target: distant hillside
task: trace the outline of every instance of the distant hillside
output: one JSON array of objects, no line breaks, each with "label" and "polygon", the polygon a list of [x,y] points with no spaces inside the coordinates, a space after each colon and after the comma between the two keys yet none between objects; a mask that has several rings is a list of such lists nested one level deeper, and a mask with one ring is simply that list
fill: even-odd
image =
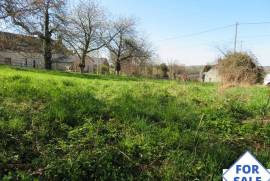
[{"label": "distant hillside", "polygon": [[264,68],[267,73],[270,73],[270,66],[265,66]]},{"label": "distant hillside", "polygon": [[200,73],[204,66],[202,65],[198,65],[196,66],[186,66],[185,68],[187,72],[192,74],[199,73]]}]

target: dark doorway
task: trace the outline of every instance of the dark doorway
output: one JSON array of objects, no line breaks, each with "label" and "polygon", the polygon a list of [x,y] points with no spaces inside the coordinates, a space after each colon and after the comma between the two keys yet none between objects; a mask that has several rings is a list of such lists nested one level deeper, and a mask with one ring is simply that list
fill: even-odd
[{"label": "dark doorway", "polygon": [[36,68],[36,62],[37,61],[33,60],[33,68]]}]

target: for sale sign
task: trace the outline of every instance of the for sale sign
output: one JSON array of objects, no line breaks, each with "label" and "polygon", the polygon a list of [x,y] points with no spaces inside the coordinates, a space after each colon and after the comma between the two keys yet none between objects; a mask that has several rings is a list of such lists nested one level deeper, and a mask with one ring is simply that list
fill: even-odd
[{"label": "for sale sign", "polygon": [[247,152],[239,158],[229,169],[223,170],[223,180],[226,181],[270,181],[270,173],[253,155],[249,152]]}]

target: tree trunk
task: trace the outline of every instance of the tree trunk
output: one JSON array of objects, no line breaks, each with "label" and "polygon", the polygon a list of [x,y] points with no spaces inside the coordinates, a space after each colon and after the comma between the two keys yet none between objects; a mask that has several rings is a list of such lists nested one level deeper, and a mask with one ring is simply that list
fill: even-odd
[{"label": "tree trunk", "polygon": [[51,38],[45,38],[44,41],[44,57],[45,65],[45,69],[49,69],[49,71],[52,67],[52,53],[51,42]]},{"label": "tree trunk", "polygon": [[49,29],[49,2],[47,2],[44,15],[44,36],[43,40],[44,56],[45,65],[45,69],[51,69],[52,65],[52,48],[51,33]]},{"label": "tree trunk", "polygon": [[119,75],[121,70],[121,64],[119,58],[116,62],[115,70],[117,75]]},{"label": "tree trunk", "polygon": [[78,66],[80,66],[80,73],[83,74],[84,72],[85,65],[82,64],[82,63]]},{"label": "tree trunk", "polygon": [[79,65],[81,73],[82,75],[84,73],[85,65],[85,61],[86,55],[84,52],[82,56],[81,59],[82,57],[81,61],[80,65]]}]

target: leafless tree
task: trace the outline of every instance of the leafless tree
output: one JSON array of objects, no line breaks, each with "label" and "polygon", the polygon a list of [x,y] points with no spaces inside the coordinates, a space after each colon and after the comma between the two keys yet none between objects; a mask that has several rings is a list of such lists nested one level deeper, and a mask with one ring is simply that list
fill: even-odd
[{"label": "leafless tree", "polygon": [[102,48],[106,45],[107,41],[107,37],[106,18],[104,10],[93,0],[83,0],[85,1],[80,1],[78,5],[74,8],[71,16],[68,20],[69,30],[64,31],[64,41],[66,42],[67,46],[74,50],[76,54],[80,59],[81,62],[80,65],[81,72],[82,74],[85,67],[85,60],[87,55]]},{"label": "leafless tree", "polygon": [[107,47],[110,53],[112,59],[115,65],[115,70],[118,76],[121,70],[121,64],[126,61],[131,60],[141,61],[145,60],[151,56],[151,53],[147,47],[147,45],[144,40],[137,37],[135,29],[135,22],[133,19],[129,18],[120,18],[120,19],[113,23],[110,33],[114,36],[111,41],[107,45]]},{"label": "leafless tree", "polygon": [[[14,14],[21,14],[21,13],[29,10],[29,7],[26,6],[25,0],[1,0],[0,3],[0,20],[7,19],[8,17],[13,15],[14,17]],[[17,11],[14,11],[15,10]]]},{"label": "leafless tree", "polygon": [[171,60],[166,64],[168,64],[169,72],[169,77],[172,79],[176,79],[176,78],[185,74],[186,74],[186,72],[185,65],[177,64],[177,62],[176,64],[177,60]]},{"label": "leafless tree", "polygon": [[0,18],[4,18],[10,20],[15,25],[27,33],[31,35],[35,35],[39,37],[43,42],[43,46],[45,66],[46,69],[51,69],[52,61],[52,46],[53,42],[52,37],[57,31],[59,27],[63,24],[63,19],[65,10],[64,6],[65,4],[65,0],[1,0],[0,7]]}]

